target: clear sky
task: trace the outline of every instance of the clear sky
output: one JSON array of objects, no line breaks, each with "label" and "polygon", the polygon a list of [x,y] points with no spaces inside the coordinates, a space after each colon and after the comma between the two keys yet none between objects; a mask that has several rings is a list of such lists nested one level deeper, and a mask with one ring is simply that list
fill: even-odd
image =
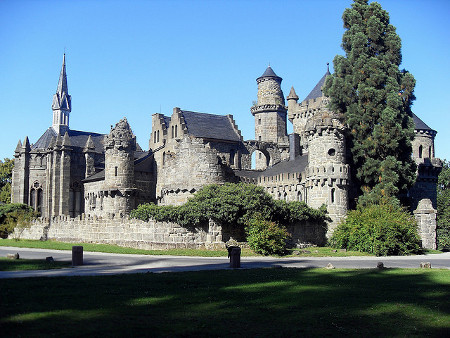
[{"label": "clear sky", "polygon": [[[254,123],[250,108],[257,95],[256,78],[261,75],[269,64],[283,80],[282,88],[286,97],[292,85],[301,99],[305,98],[325,72],[327,61],[331,64],[335,54],[341,54],[342,12],[353,2],[349,0],[284,1],[137,1],[90,1],[1,0],[0,5],[0,159],[13,156],[18,140],[27,136],[33,144],[52,123],[51,98],[56,91],[64,50],[66,54],[69,93],[72,97],[71,129],[108,133],[111,125],[126,116],[142,148],[147,150],[151,126],[151,115],[159,112],[171,116],[173,107],[212,114],[232,114],[246,139],[254,139]],[[436,157],[450,159],[450,82],[447,75],[450,58],[450,0],[380,0],[381,6],[390,13],[391,20],[402,40],[403,64],[416,78],[416,101],[412,109],[423,121],[438,132],[436,139]]]}]

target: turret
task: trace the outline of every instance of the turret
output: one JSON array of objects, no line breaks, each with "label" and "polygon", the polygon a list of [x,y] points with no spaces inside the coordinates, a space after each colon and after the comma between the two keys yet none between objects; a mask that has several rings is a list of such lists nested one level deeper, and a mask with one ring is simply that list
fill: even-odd
[{"label": "turret", "polygon": [[52,127],[56,133],[64,134],[69,128],[69,115],[71,111],[71,97],[68,92],[67,79],[65,60],[65,55],[64,53],[62,67],[56,92],[53,97],[52,107],[53,113],[53,118]]},{"label": "turret", "polygon": [[121,214],[128,214],[134,207],[134,195],[135,191],[134,174],[134,153],[136,150],[136,139],[128,123],[126,117],[118,122],[113,129],[112,127],[110,133],[105,140],[105,189],[111,192],[111,197],[117,201],[109,201],[115,205],[115,210]]},{"label": "turret", "polygon": [[276,143],[287,143],[286,118],[286,114],[287,110],[285,104],[284,96],[281,87],[282,78],[276,75],[270,66],[269,66],[261,77],[257,78],[258,92],[256,105],[251,108],[251,112],[255,119],[255,137],[257,141],[271,142]]},{"label": "turret", "polygon": [[306,173],[306,200],[309,206],[317,208],[323,204],[327,205],[327,210],[332,221],[329,225],[328,232],[328,237],[330,235],[341,219],[345,217],[348,207],[349,166],[346,162],[346,156],[345,127],[342,122],[340,117],[333,113],[325,112],[310,119],[309,119],[306,125],[304,134],[309,145],[308,166]]}]

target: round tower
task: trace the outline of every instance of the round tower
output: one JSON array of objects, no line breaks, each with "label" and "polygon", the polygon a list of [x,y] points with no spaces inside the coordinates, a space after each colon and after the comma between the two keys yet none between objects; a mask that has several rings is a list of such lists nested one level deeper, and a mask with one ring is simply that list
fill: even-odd
[{"label": "round tower", "polygon": [[256,104],[251,108],[251,112],[255,119],[255,137],[257,141],[271,142],[276,143],[287,143],[286,115],[287,111],[285,104],[284,96],[281,87],[282,78],[276,75],[270,66],[269,66],[261,77],[257,78],[258,89],[257,100]]},{"label": "round tower", "polygon": [[136,149],[136,138],[133,134],[131,129],[125,117],[117,123],[114,128],[112,127],[110,133],[105,139],[105,190],[111,193],[111,199],[107,211],[116,214],[128,214],[134,207],[134,194],[135,190],[134,167],[134,153]]},{"label": "round tower", "polygon": [[324,204],[327,206],[328,213],[332,221],[329,225],[327,236],[329,237],[341,219],[345,217],[348,207],[349,166],[346,162],[346,156],[345,127],[342,123],[340,118],[336,114],[329,112],[323,112],[322,114],[313,116],[306,124],[304,137],[307,138],[309,146],[308,165],[306,173],[306,201],[309,206],[317,208]]}]

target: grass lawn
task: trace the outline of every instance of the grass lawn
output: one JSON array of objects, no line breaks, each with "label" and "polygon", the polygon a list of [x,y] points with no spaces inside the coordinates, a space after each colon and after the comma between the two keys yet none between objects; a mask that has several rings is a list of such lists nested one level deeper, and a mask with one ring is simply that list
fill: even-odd
[{"label": "grass lawn", "polygon": [[86,277],[34,278],[0,280],[1,299],[0,316],[0,328],[3,336],[55,336],[59,337],[78,336],[185,336],[300,337],[321,336],[371,337],[384,336],[448,337],[450,333],[450,270],[420,269],[353,270],[297,269],[258,269],[254,270],[235,270]]},{"label": "grass lawn", "polygon": [[[164,255],[192,256],[213,257],[224,257],[228,256],[227,250],[206,250],[184,249],[154,250],[146,250],[129,248],[112,245],[87,243],[69,243],[53,241],[25,240],[0,239],[0,246],[36,248],[62,250],[72,250],[72,245],[82,245],[84,251],[128,254]],[[297,253],[290,256],[317,257],[332,257],[355,256],[369,256],[369,254],[355,251],[350,251],[334,250],[330,247],[314,247],[305,249],[295,249],[290,251]],[[242,252],[242,256],[246,257],[253,256],[259,256],[249,249],[243,247]]]},{"label": "grass lawn", "polygon": [[34,259],[9,259],[4,257],[0,257],[0,271],[8,271],[31,270],[42,270],[55,269],[66,268],[71,266],[71,262],[62,262],[58,261],[48,262],[44,260]]}]

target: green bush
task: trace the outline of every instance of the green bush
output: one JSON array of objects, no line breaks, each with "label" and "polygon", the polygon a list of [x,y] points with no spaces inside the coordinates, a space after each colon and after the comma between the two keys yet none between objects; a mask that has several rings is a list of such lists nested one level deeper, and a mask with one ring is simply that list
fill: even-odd
[{"label": "green bush", "polygon": [[19,230],[23,230],[30,225],[31,219],[36,216],[36,214],[33,209],[33,208],[25,204],[0,204],[0,238],[6,238],[13,232],[15,228],[19,227]]},{"label": "green bush", "polygon": [[175,222],[183,226],[193,226],[211,219],[218,221],[222,225],[243,229],[248,222],[255,214],[259,214],[265,219],[279,222],[283,224],[306,220],[323,221],[327,220],[325,207],[318,209],[312,209],[303,202],[295,202],[275,201],[262,187],[241,183],[237,184],[227,183],[222,185],[209,185],[204,187],[184,204],[180,206],[157,206],[153,204],[143,204],[131,212],[130,217],[147,221],[151,219],[158,221],[168,221]]},{"label": "green bush", "polygon": [[344,248],[350,250],[354,250],[376,254],[377,256],[398,255],[404,255],[421,252],[421,240],[417,228],[417,224],[413,216],[403,208],[396,204],[386,202],[382,203],[361,207],[356,210],[349,211],[346,219],[335,230],[330,240],[330,245],[337,248]]},{"label": "green bush", "polygon": [[248,226],[246,227],[247,237],[247,241],[251,249],[257,253],[265,255],[284,255],[286,251],[287,240],[291,237],[284,226],[280,226],[274,222],[268,221],[260,214],[255,214],[248,222]]}]

